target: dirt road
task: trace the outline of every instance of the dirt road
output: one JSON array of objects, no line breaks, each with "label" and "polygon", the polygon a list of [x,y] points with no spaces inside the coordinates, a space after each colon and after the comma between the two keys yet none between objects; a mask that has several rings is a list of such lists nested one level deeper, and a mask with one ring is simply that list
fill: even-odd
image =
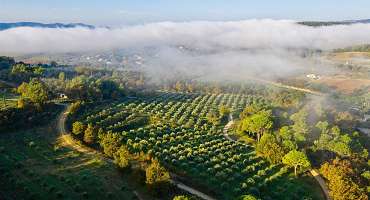
[{"label": "dirt road", "polygon": [[225,126],[223,130],[223,134],[226,139],[230,141],[237,141],[233,139],[229,136],[228,132],[230,128],[231,128],[234,123],[234,121],[232,116],[230,113],[229,117],[229,121]]},{"label": "dirt road", "polygon": [[310,172],[311,174],[319,184],[327,200],[331,200],[331,198],[329,194],[329,190],[328,189],[325,181],[315,169],[311,169]]},{"label": "dirt road", "polygon": [[314,95],[319,96],[325,96],[325,94],[320,92],[311,90],[306,88],[302,88],[293,86],[287,85],[280,83],[266,80],[262,79],[254,78],[250,77],[250,78],[259,82],[266,83],[272,85],[276,87],[288,89],[304,92],[305,93]]}]

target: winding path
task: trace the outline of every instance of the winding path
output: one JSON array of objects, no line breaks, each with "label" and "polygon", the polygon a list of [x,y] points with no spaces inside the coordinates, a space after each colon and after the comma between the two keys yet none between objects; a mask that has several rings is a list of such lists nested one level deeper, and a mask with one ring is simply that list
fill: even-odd
[{"label": "winding path", "polygon": [[69,109],[68,104],[57,104],[64,106],[64,109],[58,118],[58,126],[57,126],[60,136],[64,143],[81,153],[89,154],[93,155],[97,155],[99,156],[106,161],[111,162],[112,162],[112,160],[107,158],[101,153],[95,150],[85,146],[77,143],[68,133],[66,126],[66,121]]},{"label": "winding path", "polygon": [[258,78],[248,77],[251,79],[260,82],[272,85],[276,87],[288,89],[299,91],[310,94],[318,96],[325,96],[326,94],[316,91],[305,88],[298,87],[294,86],[288,85],[281,83]]},{"label": "winding path", "polygon": [[233,114],[229,114],[229,120],[227,124],[225,126],[223,130],[223,134],[226,139],[230,141],[235,141],[233,142],[237,141],[233,139],[229,136],[228,132],[230,128],[231,128],[234,123],[234,121],[232,115]]},{"label": "winding path", "polygon": [[316,169],[311,169],[309,170],[311,174],[319,184],[327,200],[331,200],[331,198],[329,194],[329,190],[328,189],[325,181],[317,171]]},{"label": "winding path", "polygon": [[[68,104],[57,104],[64,106],[64,109],[58,118],[58,131],[60,134],[61,139],[69,146],[82,153],[87,154],[95,155],[108,162],[113,163],[112,159],[109,158],[105,156],[100,152],[93,149],[80,144],[75,141],[68,133],[66,126],[66,121],[69,109]],[[180,189],[198,197],[205,200],[216,200],[216,199],[196,189],[186,185],[183,183],[179,181],[172,179],[171,178],[170,182]],[[137,191],[134,191],[139,200],[143,200],[142,199]]]}]

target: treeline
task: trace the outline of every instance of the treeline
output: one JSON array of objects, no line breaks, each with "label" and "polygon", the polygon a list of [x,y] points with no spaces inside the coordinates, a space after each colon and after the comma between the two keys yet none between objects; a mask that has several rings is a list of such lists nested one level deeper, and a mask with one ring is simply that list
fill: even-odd
[{"label": "treeline", "polygon": [[332,51],[336,53],[343,52],[370,52],[370,44],[366,44],[362,45],[354,46],[340,49],[336,49]]},{"label": "treeline", "polygon": [[303,22],[299,22],[297,23],[303,25],[307,26],[318,27],[325,26],[342,25],[349,25],[354,23],[352,22],[336,21],[329,21],[325,22],[319,21],[305,21]]},{"label": "treeline", "polygon": [[0,70],[3,70],[8,69],[15,64],[15,62],[14,58],[4,56],[0,56]]}]

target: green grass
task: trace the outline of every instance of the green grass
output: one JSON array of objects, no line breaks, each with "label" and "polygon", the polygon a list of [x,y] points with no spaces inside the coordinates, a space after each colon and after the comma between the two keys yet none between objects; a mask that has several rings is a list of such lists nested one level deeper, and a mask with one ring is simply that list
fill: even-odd
[{"label": "green grass", "polygon": [[[321,200],[325,199],[324,195],[320,187],[313,177],[307,173],[299,175],[300,176],[296,178],[291,168],[289,174],[286,175],[274,180],[265,189],[274,191],[269,193],[272,195],[268,198],[275,199],[304,199]],[[269,191],[261,191],[261,195],[267,192]],[[284,197],[286,198],[281,198]]]},{"label": "green grass", "polygon": [[0,138],[0,199],[105,199],[135,199],[137,198],[133,192],[133,188],[139,191],[144,189],[135,187],[128,182],[129,177],[119,172],[113,165],[91,155],[82,154],[70,148],[58,143],[58,137],[55,133],[55,126],[46,127],[12,133],[1,133]]},{"label": "green grass", "polygon": [[[19,96],[13,93],[9,92],[5,92],[0,95],[0,109],[4,109],[10,107],[16,107],[17,105],[17,101],[19,97]],[[4,94],[5,96],[5,102],[4,99]]]}]

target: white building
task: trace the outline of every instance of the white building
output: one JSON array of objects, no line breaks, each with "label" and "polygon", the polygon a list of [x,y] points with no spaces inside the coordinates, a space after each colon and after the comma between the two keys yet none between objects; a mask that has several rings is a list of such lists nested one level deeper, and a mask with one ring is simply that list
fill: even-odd
[{"label": "white building", "polygon": [[305,76],[307,77],[307,78],[315,80],[319,80],[320,78],[321,77],[315,74],[309,74]]}]

